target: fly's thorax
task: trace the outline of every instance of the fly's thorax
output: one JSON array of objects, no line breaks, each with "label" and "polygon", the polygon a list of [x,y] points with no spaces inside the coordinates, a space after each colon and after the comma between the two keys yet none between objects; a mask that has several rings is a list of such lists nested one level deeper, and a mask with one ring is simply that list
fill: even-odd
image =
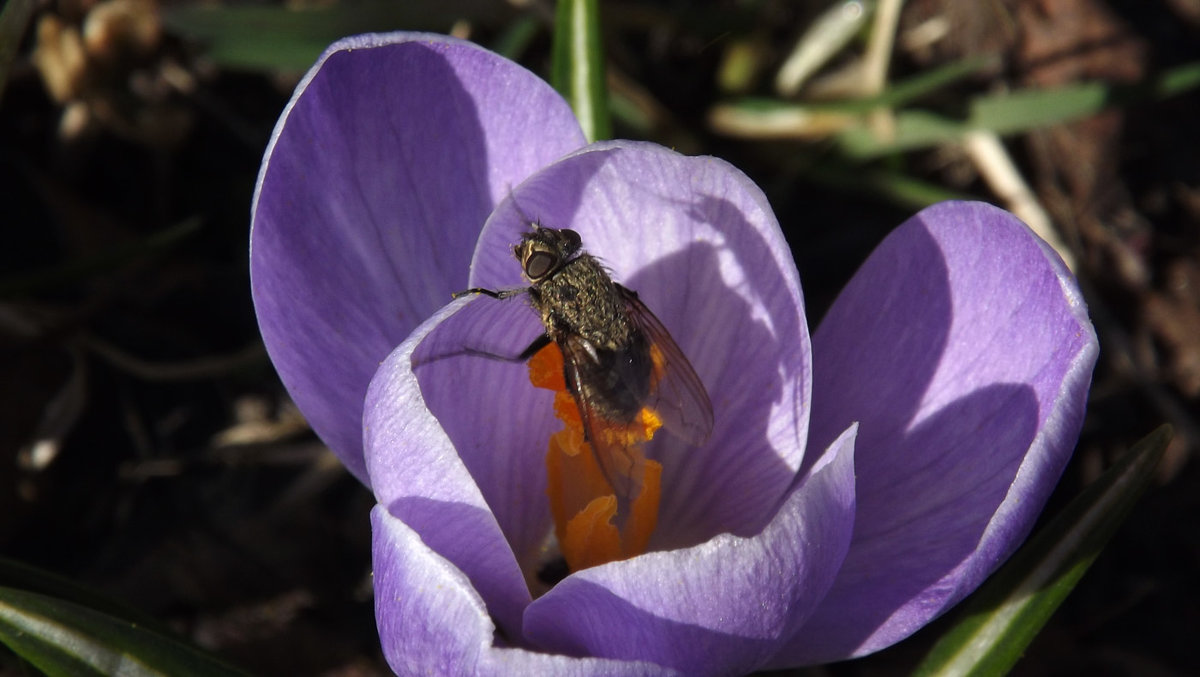
[{"label": "fly's thorax", "polygon": [[555,274],[537,284],[531,297],[549,334],[558,341],[556,334],[572,334],[580,336],[592,343],[598,349],[617,350],[629,343],[633,328],[625,310],[624,302],[610,276],[594,257],[584,253],[568,262]]}]

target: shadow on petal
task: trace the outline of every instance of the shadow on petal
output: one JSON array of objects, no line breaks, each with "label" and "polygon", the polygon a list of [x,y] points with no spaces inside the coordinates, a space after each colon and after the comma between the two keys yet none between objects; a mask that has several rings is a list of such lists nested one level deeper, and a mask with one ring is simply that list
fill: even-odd
[{"label": "shadow on petal", "polygon": [[[753,665],[751,658],[769,655],[779,645],[777,640],[743,637],[669,619],[655,618],[651,630],[644,633],[621,633],[626,640],[615,654],[625,657],[635,657],[668,666],[686,666],[677,668],[688,674],[695,674],[700,666]],[[647,611],[618,596],[603,586],[589,581],[570,578],[559,586],[569,586],[570,603],[587,609],[587,614],[555,608],[557,599],[543,598],[538,600],[538,638],[557,652],[580,657],[594,655],[598,648],[585,643],[595,637],[609,638],[608,627],[636,628],[647,623]],[[588,617],[593,617],[607,627],[587,627]],[[558,623],[544,619],[561,618]]]},{"label": "shadow on petal", "polygon": [[472,581],[501,625],[518,637],[521,615],[531,597],[511,547],[484,496],[440,423],[428,411],[412,363],[412,355],[435,328],[473,304],[463,298],[436,313],[397,348],[379,368],[367,392],[363,425],[368,470],[378,502],[397,517],[412,523],[426,543],[451,561]]},{"label": "shadow on petal", "polygon": [[462,503],[411,496],[394,500],[387,508],[388,513],[419,535],[426,546],[451,563],[461,572],[470,572],[470,583],[479,596],[486,600],[488,610],[504,630],[513,645],[519,646],[523,644],[520,637],[521,615],[531,598],[522,586],[514,586],[510,578],[501,574],[495,563],[513,560],[513,555],[504,542],[494,537],[494,531],[488,527],[493,518],[486,510]]},{"label": "shadow on petal", "polygon": [[511,647],[494,636],[495,628],[482,599],[459,569],[428,547],[414,530],[378,505],[371,512],[376,619],[383,653],[396,674],[479,675],[560,675],[567,677],[677,674],[659,665],[644,663],[553,655]]},{"label": "shadow on petal", "polygon": [[[790,253],[781,258],[761,225],[752,225],[747,219],[748,206],[704,191],[687,202],[688,218],[714,231],[716,244],[697,243],[642,268],[633,279],[650,304],[660,293],[667,310],[659,316],[680,334],[675,335],[708,387],[716,422],[712,438],[703,450],[669,449],[663,484],[678,495],[664,494],[665,517],[680,525],[680,535],[688,535],[687,525],[696,524],[695,539],[670,542],[670,548],[687,545],[726,531],[745,537],[758,533],[773,516],[787,489],[795,483],[806,448],[811,407],[811,347],[804,307]],[[683,305],[677,293],[658,290],[682,290]]]},{"label": "shadow on petal", "polygon": [[[906,247],[879,248],[845,288],[814,335],[814,403],[810,437],[814,445],[826,444],[853,421],[863,421],[859,436],[860,456],[874,449],[887,450],[909,426],[942,359],[953,317],[948,270],[933,238],[916,229]],[[845,299],[869,298],[869,305],[849,302]],[[803,470],[813,461],[807,458]]]},{"label": "shadow on petal", "polygon": [[1031,387],[1020,385],[999,385],[985,388],[946,407],[893,445],[887,467],[859,471],[857,490],[860,520],[856,523],[852,547],[833,586],[811,623],[803,627],[805,664],[839,659],[868,641],[886,623],[913,631],[929,621],[931,609],[939,609],[962,596],[960,567],[965,566],[980,547],[981,540],[1013,484],[1036,433],[1038,404]]},{"label": "shadow on petal", "polygon": [[820,443],[849,421],[861,421],[858,451],[859,514],[851,550],[830,594],[774,666],[816,663],[870,653],[906,637],[968,594],[1015,549],[1030,529],[1062,471],[1077,437],[1096,349],[1095,338],[1073,278],[1054,254],[1011,214],[982,203],[943,203],[923,211],[898,228],[880,245],[846,287],[814,336],[814,395],[813,440]]},{"label": "shadow on petal", "polygon": [[[585,249],[613,268],[617,281],[633,289],[668,329],[691,362],[712,397],[716,426],[707,445],[696,449],[661,433],[650,446],[649,455],[664,461],[664,504],[653,548],[684,547],[721,533],[754,534],[768,522],[796,476],[807,432],[810,345],[794,267],[760,192],[736,170],[713,158],[689,158],[647,143],[615,142],[590,146],[553,164],[518,186],[487,222],[476,253],[472,281],[490,289],[520,285],[519,267],[510,250],[533,218],[550,227],[571,227],[580,233]],[[533,451],[544,453],[545,441],[531,442],[530,429],[548,438],[546,415],[523,405],[537,400],[517,366],[473,357],[476,364],[421,380],[431,409],[447,428],[520,553],[535,545],[544,513],[504,516],[540,501],[543,473],[534,469]],[[529,326],[529,339],[541,332],[534,312],[515,301],[478,300],[493,305],[493,318],[454,330],[461,345],[496,354],[516,355],[529,343],[496,339],[514,325]],[[526,422],[524,429],[502,430],[506,418]],[[477,409],[459,423],[463,408]]]},{"label": "shadow on petal", "polygon": [[[471,269],[471,285],[495,289],[527,285],[521,276],[519,263],[512,256],[512,248],[529,229],[531,220],[548,227],[579,229],[578,216],[581,206],[585,201],[584,192],[592,188],[597,176],[620,150],[593,145],[558,161],[538,172],[519,185],[512,187],[508,198],[501,202],[489,218],[479,237]],[[585,251],[592,245],[585,231],[581,231]]]},{"label": "shadow on petal", "polygon": [[[795,458],[796,432],[775,420],[779,401],[794,402],[801,396],[794,391],[784,392],[785,384],[796,389],[801,377],[790,373],[785,353],[792,353],[763,323],[753,318],[750,305],[721,281],[717,249],[709,243],[697,243],[647,265],[628,282],[648,303],[670,308],[673,335],[708,388],[714,411],[714,428],[709,441],[702,448],[689,445],[662,433],[649,445],[650,456],[663,462],[663,495],[659,529],[652,540],[652,549],[685,548],[726,532],[746,537],[757,533],[770,521],[797,473],[785,460],[791,452]],[[785,424],[797,421],[782,417]]]},{"label": "shadow on petal", "polygon": [[[313,428],[357,477],[366,481],[360,426],[364,393],[377,365],[421,322],[464,285],[476,237],[495,201],[496,185],[521,181],[534,169],[581,144],[578,128],[561,98],[529,72],[475,46],[445,37],[401,33],[355,37],[332,47],[301,84],[275,131],[261,171],[252,212],[251,273],[254,303],[265,344],[280,377]],[[503,75],[504,88],[492,81]]]},{"label": "shadow on petal", "polygon": [[478,296],[434,328],[413,352],[413,368],[425,406],[439,423],[482,494],[519,561],[526,564],[541,547],[552,523],[545,493],[545,458],[547,441],[553,428],[552,395],[531,385],[525,363],[504,360],[517,357],[542,331],[541,323],[522,297],[499,300]]},{"label": "shadow on petal", "polygon": [[691,548],[648,554],[574,573],[527,608],[524,627],[527,636],[539,646],[562,652],[652,661],[691,674],[740,674],[763,666],[810,615],[835,579],[848,549],[855,519],[854,454],[855,427],[849,428],[822,456],[814,472],[793,491],[770,523],[751,539],[723,534]]}]

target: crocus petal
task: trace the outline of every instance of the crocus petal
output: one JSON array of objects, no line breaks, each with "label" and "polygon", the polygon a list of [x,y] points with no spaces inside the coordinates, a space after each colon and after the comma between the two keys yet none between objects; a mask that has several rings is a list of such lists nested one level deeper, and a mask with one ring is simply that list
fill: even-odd
[{"label": "crocus petal", "polygon": [[[420,326],[381,365],[367,392],[364,416],[364,442],[370,482],[381,505],[416,531],[427,545],[466,574],[502,627],[514,636],[519,636],[521,614],[531,597],[510,543],[523,541],[527,551],[544,537],[550,525],[544,495],[530,492],[528,479],[504,473],[501,479],[511,479],[531,493],[517,498],[534,505],[542,518],[540,530],[507,538],[475,478],[480,477],[490,486],[503,485],[485,474],[474,476],[455,443],[432,414],[413,368],[413,353],[434,329],[473,316],[466,309],[489,310],[483,299],[461,299],[438,312]],[[458,363],[492,365],[488,359],[435,361],[416,367],[433,371],[449,380],[433,379],[444,387],[435,397],[436,404],[458,397],[460,417],[479,423],[481,434],[478,444],[485,445],[494,433],[498,439],[515,439],[517,449],[524,438],[526,450],[543,448],[544,441],[536,442],[522,435],[523,416],[536,420],[538,413],[531,404],[522,409],[517,401],[507,416],[484,420],[476,417],[482,406],[474,402],[482,390],[470,377],[461,380],[443,370]],[[491,500],[510,503],[510,499],[493,496]],[[501,372],[495,378],[519,378]]]},{"label": "crocus petal", "polygon": [[652,664],[591,658],[573,658],[495,646],[495,630],[486,607],[464,574],[424,544],[418,534],[380,505],[372,510],[374,583],[377,622],[384,654],[396,674],[447,675],[654,675],[673,674],[670,670]]},{"label": "crocus petal", "polygon": [[[688,546],[727,530],[744,536],[760,531],[776,510],[802,458],[808,426],[810,381],[809,343],[798,276],[784,239],[761,191],[739,171],[717,158],[684,156],[653,144],[630,142],[596,143],[553,164],[513,189],[512,200],[499,207],[481,234],[472,271],[472,286],[495,288],[519,285],[519,268],[510,250],[533,219],[547,226],[572,228],[580,233],[585,249],[609,266],[615,280],[634,290],[673,335],[705,384],[712,401],[716,424],[708,444],[698,449],[660,433],[647,454],[664,462],[662,516],[652,548]],[[454,418],[430,406],[456,440]],[[494,397],[506,407],[505,397],[527,396],[506,391]],[[491,341],[485,334],[461,340]],[[532,311],[514,307],[513,314]]]},{"label": "crocus petal", "polygon": [[1011,214],[982,203],[945,203],[926,209],[902,225],[879,246],[836,301],[814,336],[813,442],[832,438],[848,421],[862,422],[856,451],[858,518],[851,550],[831,592],[774,665],[822,662],[873,652],[907,636],[975,589],[1024,539],[1058,479],[1077,438],[1098,347],[1075,280],[1056,255]]},{"label": "crocus petal", "polygon": [[788,498],[766,529],[750,539],[724,534],[688,549],[652,553],[574,573],[527,608],[525,629],[527,638],[542,648],[562,653],[649,661],[677,669],[686,674],[731,674],[748,672],[765,664],[819,603],[834,578],[849,545],[855,516],[854,427],[839,437],[813,467],[812,473]]},{"label": "crocus petal", "polygon": [[252,209],[251,272],[254,303],[265,345],[286,387],[315,430],[358,478],[366,480],[360,427],[363,396],[380,359],[464,284],[472,250],[483,221],[508,190],[538,168],[585,143],[567,104],[540,79],[515,64],[471,44],[442,36],[408,33],[350,37],[331,46],[297,88],[273,134],[261,169]]}]

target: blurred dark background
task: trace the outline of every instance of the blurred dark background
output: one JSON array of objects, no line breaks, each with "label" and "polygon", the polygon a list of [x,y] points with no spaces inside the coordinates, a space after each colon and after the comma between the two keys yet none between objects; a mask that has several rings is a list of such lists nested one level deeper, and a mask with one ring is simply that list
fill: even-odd
[{"label": "blurred dark background", "polygon": [[[6,14],[30,7],[26,29],[0,41],[14,55],[0,103],[0,554],[84,582],[166,623],[182,635],[258,674],[382,674],[369,584],[369,494],[338,465],[291,405],[261,347],[249,294],[247,251],[250,204],[258,167],[273,125],[300,76],[329,41],[354,32],[407,29],[453,32],[510,55],[540,74],[548,74],[552,7],[548,3],[475,1],[228,3],[139,0],[8,1]],[[904,105],[961,117],[975,98],[1028,87],[1065,92],[1078,83],[1103,82],[1113,94],[1098,111],[1004,131],[1002,145],[1085,285],[1103,347],[1082,439],[1047,513],[1053,514],[1126,448],[1164,421],[1178,432],[1152,488],[1016,669],[1018,674],[1200,675],[1200,475],[1193,460],[1200,434],[1200,93],[1185,85],[1167,96],[1146,84],[1200,61],[1200,0],[999,0],[970,3],[909,0],[900,14],[888,83],[907,81],[968,60],[970,71]],[[743,169],[765,189],[794,249],[814,323],[877,241],[926,202],[964,194],[1014,208],[986,155],[953,140],[856,156],[839,143],[845,118],[771,131],[735,116],[745,95],[784,101],[773,80],[798,39],[831,2],[731,0],[693,9],[683,2],[610,2],[602,7],[617,137],[653,139],[685,152],[719,155]],[[791,101],[870,96],[856,70],[870,48],[863,28]],[[905,675],[955,617],[953,613],[902,644],[867,659],[813,669],[805,674]],[[0,648],[0,673],[30,670]]]}]

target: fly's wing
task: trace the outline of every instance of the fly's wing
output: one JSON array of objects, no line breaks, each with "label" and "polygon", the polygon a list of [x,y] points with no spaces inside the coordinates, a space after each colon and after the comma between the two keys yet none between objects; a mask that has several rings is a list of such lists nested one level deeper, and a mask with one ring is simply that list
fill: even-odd
[{"label": "fly's wing", "polygon": [[617,352],[598,348],[581,336],[568,334],[559,337],[557,342],[563,354],[565,376],[580,413],[586,438],[606,479],[616,494],[619,520],[628,515],[631,502],[640,494],[645,459],[605,434],[607,427],[627,425],[632,415],[641,408],[649,408],[660,418],[668,432],[689,443],[699,445],[707,441],[713,426],[712,407],[705,388],[689,362],[663,325],[633,292],[617,285],[628,314],[649,351]]},{"label": "fly's wing", "polygon": [[[580,414],[586,439],[606,480],[614,491],[618,504],[618,520],[624,520],[629,514],[629,505],[641,493],[644,459],[640,454],[635,455],[625,446],[611,442],[611,437],[602,432],[607,427],[625,423],[611,420],[602,412],[603,405],[597,401],[595,375],[599,372],[607,373],[612,368],[613,354],[599,352],[585,339],[576,335],[568,335],[557,343],[563,354],[565,376]],[[619,375],[614,387],[625,388]]]},{"label": "fly's wing", "polygon": [[624,301],[629,316],[645,337],[651,349],[653,366],[649,393],[645,405],[656,412],[662,419],[664,428],[675,436],[693,445],[703,445],[710,436],[713,425],[713,410],[706,389],[685,355],[659,320],[639,299],[636,293],[620,285],[616,285]]}]

